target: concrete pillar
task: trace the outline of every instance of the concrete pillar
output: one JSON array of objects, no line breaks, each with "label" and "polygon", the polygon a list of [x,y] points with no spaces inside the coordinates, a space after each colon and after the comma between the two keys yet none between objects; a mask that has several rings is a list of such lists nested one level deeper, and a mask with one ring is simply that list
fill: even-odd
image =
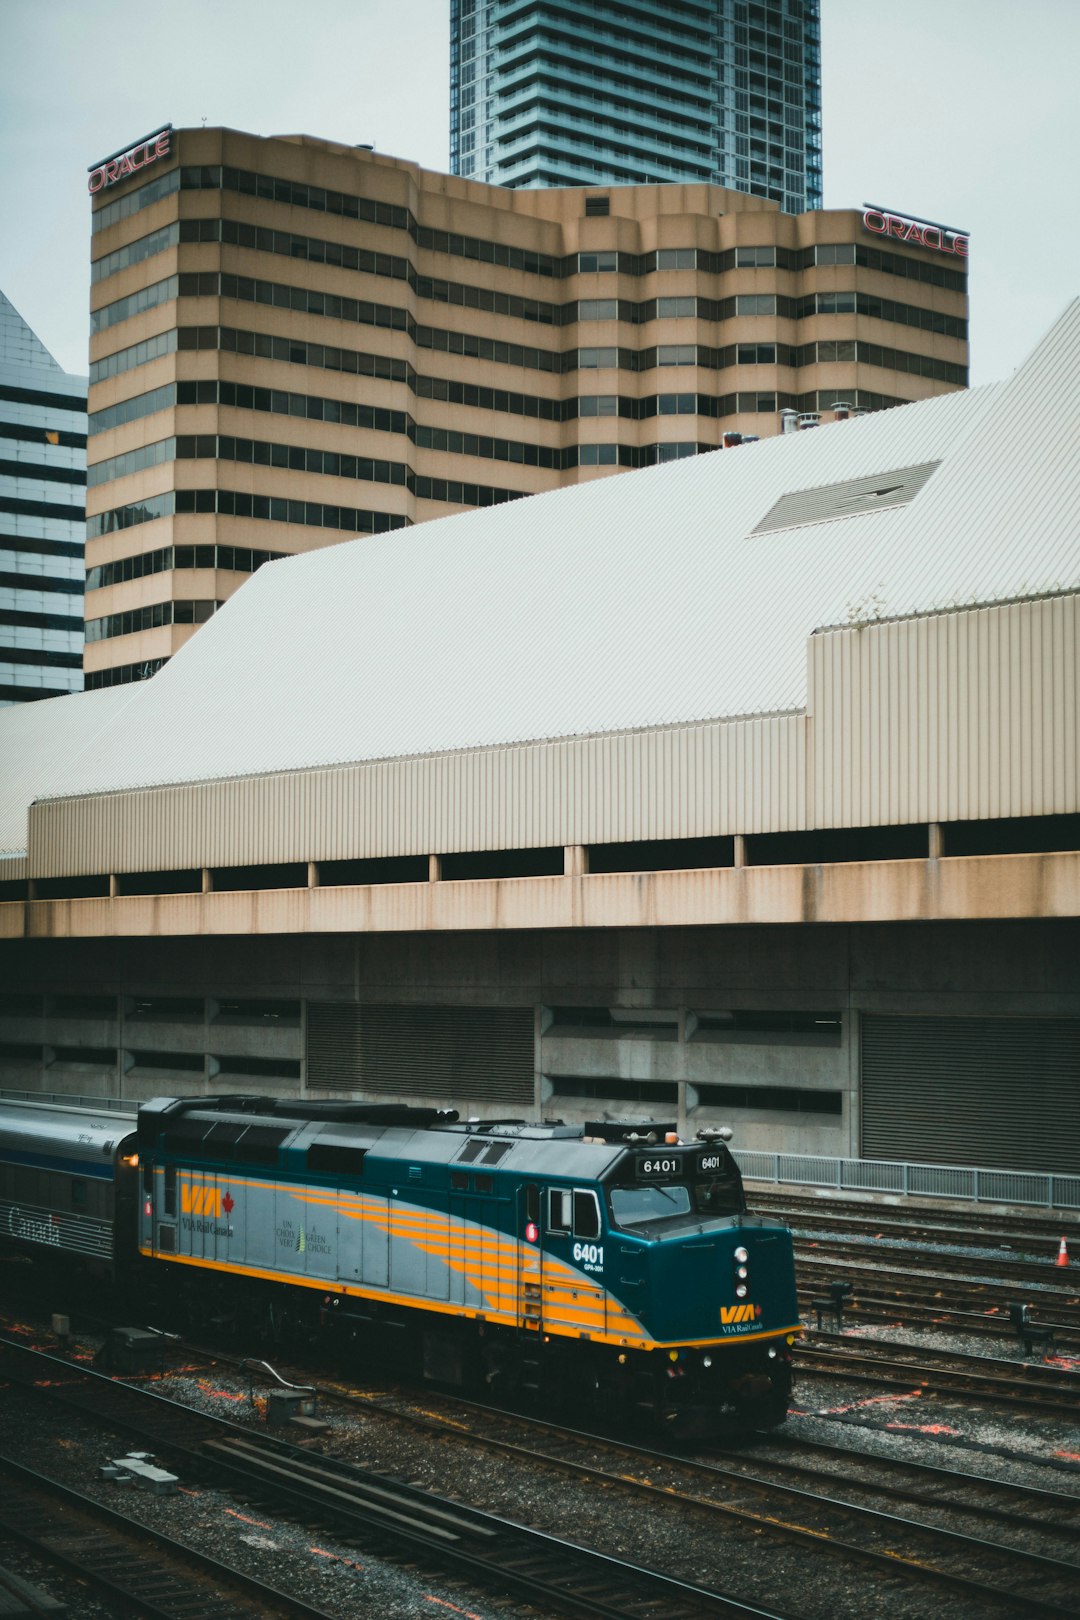
[{"label": "concrete pillar", "polygon": [[109,873],[109,899],[117,898],[118,892],[118,881],[116,873]]},{"label": "concrete pillar", "polygon": [[36,901],[38,897],[37,892],[37,882],[33,879],[28,879],[27,884],[27,901]]},{"label": "concrete pillar", "polygon": [[942,858],[944,851],[944,836],[942,824],[930,823],[928,829],[929,836],[928,859],[935,860]]},{"label": "concrete pillar", "polygon": [[429,854],[429,860],[428,881],[432,883],[441,881],[441,860],[440,856],[433,854]]},{"label": "concrete pillar", "polygon": [[316,888],[320,886],[318,863],[310,861],[307,864],[307,884],[308,888]]},{"label": "concrete pillar", "polygon": [[569,877],[579,877],[587,874],[588,867],[586,846],[564,846],[564,874]]},{"label": "concrete pillar", "polygon": [[201,872],[201,893],[206,894],[212,892],[213,888],[212,875],[211,870],[204,868]]},{"label": "concrete pillar", "polygon": [[742,868],[747,864],[746,859],[746,840],[745,835],[734,835],[733,841],[734,847],[733,862],[734,868]]}]

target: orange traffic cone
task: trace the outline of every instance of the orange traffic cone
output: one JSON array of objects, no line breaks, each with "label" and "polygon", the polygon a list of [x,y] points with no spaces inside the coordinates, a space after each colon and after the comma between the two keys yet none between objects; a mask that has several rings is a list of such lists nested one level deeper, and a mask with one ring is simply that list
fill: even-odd
[{"label": "orange traffic cone", "polygon": [[1056,1267],[1067,1267],[1069,1263],[1066,1238],[1062,1235],[1057,1257],[1054,1263]]}]

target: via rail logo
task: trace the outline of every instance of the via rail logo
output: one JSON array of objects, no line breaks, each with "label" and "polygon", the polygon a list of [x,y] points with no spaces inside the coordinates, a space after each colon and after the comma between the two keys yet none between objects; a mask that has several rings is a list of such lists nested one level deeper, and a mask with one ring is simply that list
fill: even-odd
[{"label": "via rail logo", "polygon": [[750,1325],[761,1319],[763,1313],[760,1305],[747,1302],[733,1306],[720,1306],[720,1323],[725,1326],[740,1325]]}]

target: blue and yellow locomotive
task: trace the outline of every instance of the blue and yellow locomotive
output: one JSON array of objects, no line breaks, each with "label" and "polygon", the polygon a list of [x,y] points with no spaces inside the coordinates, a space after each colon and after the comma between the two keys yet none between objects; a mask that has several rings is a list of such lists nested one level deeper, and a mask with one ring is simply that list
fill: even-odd
[{"label": "blue and yellow locomotive", "polygon": [[[143,1272],[169,1279],[164,1294],[189,1320],[200,1315],[232,1319],[249,1331],[331,1335],[349,1345],[391,1353],[395,1364],[448,1386],[485,1388],[508,1400],[528,1398],[542,1405],[576,1393],[595,1411],[651,1413],[681,1431],[706,1433],[782,1422],[791,1392],[791,1343],[799,1324],[790,1233],[778,1224],[747,1214],[739,1169],[719,1132],[681,1143],[667,1126],[460,1121],[455,1114],[415,1108],[225,1096],[155,1100],[140,1107],[135,1135],[118,1144],[114,1162],[122,1174],[137,1153],[140,1182],[129,1254]],[[0,1167],[10,1138],[11,1106],[0,1109]],[[119,1232],[115,1246],[121,1265],[128,1246]],[[23,1213],[22,1236],[33,1238],[34,1224]]]}]

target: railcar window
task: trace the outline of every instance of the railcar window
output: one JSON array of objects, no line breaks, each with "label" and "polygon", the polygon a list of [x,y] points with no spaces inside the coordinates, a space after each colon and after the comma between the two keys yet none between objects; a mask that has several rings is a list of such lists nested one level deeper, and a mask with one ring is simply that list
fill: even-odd
[{"label": "railcar window", "polygon": [[463,1172],[451,1172],[450,1177],[450,1184],[451,1190],[458,1191],[464,1191],[468,1190],[469,1184],[469,1178],[467,1174]]},{"label": "railcar window", "polygon": [[575,1189],[573,1197],[574,1236],[581,1238],[595,1238],[600,1235],[600,1215],[596,1194],[589,1190]]},{"label": "railcar window", "polygon": [[618,1226],[628,1227],[668,1219],[687,1214],[691,1206],[689,1189],[681,1185],[666,1186],[647,1185],[639,1187],[611,1189],[611,1203],[613,1215]]},{"label": "railcar window", "polygon": [[175,1166],[166,1166],[164,1172],[163,1203],[163,1212],[168,1215],[176,1215],[176,1200],[177,1172]]},{"label": "railcar window", "polygon": [[548,1225],[549,1231],[569,1231],[571,1226],[571,1195],[569,1191],[560,1189],[549,1189]]},{"label": "railcar window", "polygon": [[526,1220],[535,1224],[540,1222],[540,1189],[534,1184],[528,1184],[525,1189],[525,1206]]},{"label": "railcar window", "polygon": [[478,1174],[475,1178],[475,1192],[483,1194],[491,1194],[494,1190],[494,1182],[491,1176]]}]

